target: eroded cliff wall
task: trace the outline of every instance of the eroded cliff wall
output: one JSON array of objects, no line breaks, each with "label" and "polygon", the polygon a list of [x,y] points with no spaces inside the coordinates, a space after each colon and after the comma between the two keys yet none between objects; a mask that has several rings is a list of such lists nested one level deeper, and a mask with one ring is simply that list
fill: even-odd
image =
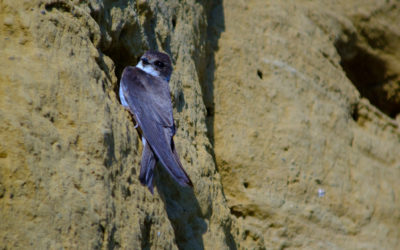
[{"label": "eroded cliff wall", "polygon": [[[0,248],[15,249],[77,248],[82,249],[106,248],[141,249],[212,248],[227,248],[232,242],[230,235],[229,211],[223,198],[221,184],[210,150],[211,146],[206,135],[205,112],[199,81],[200,64],[204,66],[207,36],[207,17],[217,2],[139,1],[10,1],[0,2],[0,55],[0,100],[1,104],[0,165]],[[136,64],[138,58],[148,49],[159,49],[171,54],[175,70],[170,83],[177,127],[176,144],[185,168],[195,184],[194,190],[181,189],[161,170],[156,181],[157,190],[154,196],[138,183],[138,175],[141,149],[137,134],[128,114],[120,105],[115,91],[123,67]]]},{"label": "eroded cliff wall", "polygon": [[225,28],[219,41],[219,48],[215,58],[216,71],[214,76],[213,103],[208,101],[207,107],[214,110],[212,133],[217,164],[230,210],[238,221],[237,243],[248,249],[262,248],[273,249],[293,248],[316,249],[398,249],[400,234],[400,135],[399,131],[400,105],[400,6],[399,1],[224,1]]},{"label": "eroded cliff wall", "polygon": [[[399,106],[400,44],[400,5],[395,1],[245,1],[76,1],[48,0],[21,1],[5,0],[0,2],[0,246],[6,249],[78,248],[83,249],[185,249],[380,248],[393,249],[399,244],[400,204],[400,158]],[[154,197],[138,181],[141,144],[128,113],[121,107],[116,92],[122,68],[136,64],[138,58],[148,49],[163,50],[172,56],[174,71],[170,84],[177,129],[175,140],[183,164],[194,183],[194,190],[179,187],[160,167],[156,177],[156,189]]]}]

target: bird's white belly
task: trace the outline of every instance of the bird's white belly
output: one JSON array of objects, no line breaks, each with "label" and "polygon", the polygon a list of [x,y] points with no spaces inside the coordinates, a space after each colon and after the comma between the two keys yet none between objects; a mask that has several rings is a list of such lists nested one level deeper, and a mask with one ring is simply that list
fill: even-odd
[{"label": "bird's white belly", "polygon": [[124,107],[129,108],[129,106],[125,98],[123,92],[121,84],[119,90],[119,95],[121,103]]}]

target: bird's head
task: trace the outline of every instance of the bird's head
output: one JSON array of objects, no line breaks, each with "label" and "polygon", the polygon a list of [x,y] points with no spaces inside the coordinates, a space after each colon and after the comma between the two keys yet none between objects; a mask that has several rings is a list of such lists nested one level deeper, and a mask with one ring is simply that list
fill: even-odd
[{"label": "bird's head", "polygon": [[147,51],[140,59],[140,60],[136,66],[137,67],[141,69],[147,73],[156,77],[160,77],[167,81],[169,81],[173,69],[172,68],[170,57],[166,54],[161,52],[155,51]]}]

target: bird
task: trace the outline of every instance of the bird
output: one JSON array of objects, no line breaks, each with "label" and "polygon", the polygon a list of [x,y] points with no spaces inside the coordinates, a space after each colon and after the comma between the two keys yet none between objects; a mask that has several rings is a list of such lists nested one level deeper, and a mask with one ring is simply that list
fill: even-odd
[{"label": "bird", "polygon": [[162,52],[149,50],[143,54],[136,66],[128,66],[124,68],[120,82],[119,95],[122,106],[129,110],[133,117],[136,123],[135,128],[139,127],[141,131],[141,138],[143,146],[139,179],[142,185],[146,186],[153,195],[154,193],[153,180],[156,163],[159,161],[176,182],[183,186],[187,186],[194,187],[190,178],[183,168],[176,150],[173,138],[176,133],[176,129],[173,114],[169,85],[169,81],[173,70],[170,58],[168,54]]}]

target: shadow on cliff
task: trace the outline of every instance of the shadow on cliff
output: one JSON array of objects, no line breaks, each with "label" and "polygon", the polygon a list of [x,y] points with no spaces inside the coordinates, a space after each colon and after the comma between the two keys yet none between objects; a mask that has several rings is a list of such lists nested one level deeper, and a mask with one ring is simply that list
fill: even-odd
[{"label": "shadow on cliff", "polygon": [[[214,145],[214,75],[216,67],[215,62],[215,53],[218,49],[218,41],[222,32],[225,30],[225,24],[223,6],[222,1],[216,1],[214,6],[208,17],[207,40],[207,52],[203,63],[203,67],[199,67],[199,79],[201,84],[203,97],[203,101],[206,107],[207,114],[206,115],[207,135],[213,147]],[[215,162],[215,155],[213,149],[208,150],[213,156]]]},{"label": "shadow on cliff", "polygon": [[[216,68],[215,59],[215,53],[218,49],[218,42],[222,33],[225,29],[225,20],[222,0],[214,2],[208,17],[207,38],[207,51],[203,67],[200,67],[199,74],[199,78],[202,90],[203,101],[206,108],[206,117],[207,135],[210,141],[212,147],[207,149],[213,159],[218,172],[218,169],[214,149],[214,106],[215,108],[214,99],[214,76]],[[226,242],[230,249],[237,249],[234,239],[231,233],[231,223],[224,224],[224,231]]]},{"label": "shadow on cliff", "polygon": [[155,185],[160,196],[164,204],[169,219],[173,227],[174,231],[175,239],[179,249],[204,249],[204,245],[202,236],[207,230],[207,225],[203,218],[199,203],[192,188],[186,187],[182,187],[174,181],[160,164],[157,164],[157,169],[155,179]]},{"label": "shadow on cliff", "polygon": [[[225,21],[223,5],[223,0],[213,1],[209,9],[210,9],[207,20],[208,25],[207,30],[206,53],[205,57],[201,61],[201,63],[197,65],[200,84],[201,84],[203,101],[206,108],[206,115],[207,137],[209,138],[211,145],[207,150],[213,158],[215,165],[218,170],[214,149],[214,76],[216,68],[215,61],[215,53],[218,49],[218,42],[222,33],[225,29]],[[227,223],[223,225],[223,230],[226,242],[230,249],[237,249],[234,239],[231,233],[231,223]],[[210,214],[211,217],[212,212]]]}]

